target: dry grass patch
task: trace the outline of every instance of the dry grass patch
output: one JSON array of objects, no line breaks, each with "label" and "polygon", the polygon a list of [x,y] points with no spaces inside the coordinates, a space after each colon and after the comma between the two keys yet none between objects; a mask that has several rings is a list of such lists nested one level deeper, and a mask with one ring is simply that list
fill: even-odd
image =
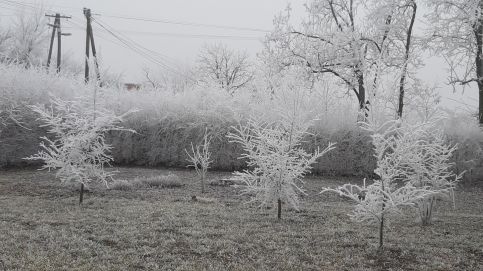
[{"label": "dry grass patch", "polygon": [[184,186],[180,179],[177,175],[173,174],[169,174],[167,175],[162,175],[147,177],[136,178],[132,180],[126,180],[124,179],[116,180],[110,185],[110,189],[113,190],[130,191],[143,188],[162,188],[160,189],[166,188],[170,189],[171,188],[179,188]]},{"label": "dry grass patch", "polygon": [[144,178],[140,178],[138,181],[150,188],[178,188],[183,186],[185,185],[181,183],[181,179],[176,175],[174,174],[171,174],[167,175],[162,175]]},{"label": "dry grass patch", "polygon": [[[0,172],[0,260],[4,262],[6,270],[265,270],[479,270],[483,270],[483,233],[480,228],[483,223],[483,191],[478,188],[456,192],[456,209],[437,208],[434,227],[420,227],[416,220],[393,221],[387,234],[385,255],[377,255],[377,228],[351,222],[346,213],[352,209],[349,202],[334,195],[315,195],[323,186],[333,186],[350,181],[346,179],[308,179],[305,184],[310,196],[305,197],[301,212],[287,210],[279,223],[274,209],[257,209],[244,204],[246,200],[235,187],[208,186],[204,197],[217,200],[217,204],[195,204],[190,197],[199,193],[199,185],[194,182],[195,172],[186,170],[174,171],[183,187],[179,189],[96,190],[86,196],[84,206],[77,205],[78,194],[54,181],[52,173],[29,170]],[[121,168],[118,177],[129,181],[147,176],[167,175],[166,171],[153,169]],[[213,179],[230,177],[230,173],[211,173],[208,177]]]}]

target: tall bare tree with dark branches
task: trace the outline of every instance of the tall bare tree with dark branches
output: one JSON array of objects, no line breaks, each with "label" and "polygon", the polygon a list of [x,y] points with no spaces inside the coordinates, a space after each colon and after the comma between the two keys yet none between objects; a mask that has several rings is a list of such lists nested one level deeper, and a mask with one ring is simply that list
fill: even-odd
[{"label": "tall bare tree with dark branches", "polygon": [[199,69],[201,73],[201,77],[208,81],[217,83],[224,89],[231,93],[242,87],[246,86],[253,78],[253,74],[251,70],[251,65],[247,54],[245,53],[235,51],[222,44],[216,44],[212,45],[208,45],[204,46],[200,53],[198,61]]}]

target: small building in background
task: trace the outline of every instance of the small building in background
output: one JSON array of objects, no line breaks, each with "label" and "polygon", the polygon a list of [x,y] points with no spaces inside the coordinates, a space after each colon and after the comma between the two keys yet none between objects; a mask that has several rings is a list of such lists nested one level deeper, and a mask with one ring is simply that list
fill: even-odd
[{"label": "small building in background", "polygon": [[140,90],[141,88],[141,84],[131,83],[124,83],[124,89],[128,91],[133,91]]}]

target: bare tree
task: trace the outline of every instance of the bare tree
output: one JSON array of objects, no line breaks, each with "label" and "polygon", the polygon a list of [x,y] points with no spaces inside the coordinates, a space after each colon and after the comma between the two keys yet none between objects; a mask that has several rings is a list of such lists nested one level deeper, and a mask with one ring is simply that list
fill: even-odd
[{"label": "bare tree", "polygon": [[153,77],[151,70],[147,67],[144,67],[143,70],[144,76],[146,80],[144,83],[145,84],[154,90],[157,90],[161,88],[162,86],[162,85],[157,79],[154,75]]},{"label": "bare tree", "polygon": [[193,86],[196,82],[192,67],[187,65],[177,65],[176,70],[159,69],[154,71],[147,67],[144,67],[143,69],[145,81],[143,83],[148,89],[157,90],[162,90],[169,91],[173,93],[180,93]]},{"label": "bare tree", "polygon": [[225,45],[221,44],[216,44],[212,45],[207,45],[202,48],[198,61],[200,71],[203,78],[218,84],[224,89],[231,93],[242,87],[246,86],[253,78],[253,74],[251,70],[251,65],[248,56],[245,52],[241,53],[234,50],[230,49]]}]

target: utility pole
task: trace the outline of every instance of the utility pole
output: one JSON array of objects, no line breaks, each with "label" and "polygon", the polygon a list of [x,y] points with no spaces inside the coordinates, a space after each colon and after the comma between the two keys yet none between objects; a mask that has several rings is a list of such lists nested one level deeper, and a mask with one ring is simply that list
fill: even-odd
[{"label": "utility pole", "polygon": [[49,49],[47,63],[47,69],[49,69],[50,65],[53,48],[53,44],[56,32],[57,32],[57,38],[58,42],[57,47],[57,73],[60,72],[61,60],[61,37],[64,36],[69,36],[72,34],[68,33],[62,33],[61,28],[61,18],[68,19],[72,18],[69,16],[61,16],[59,12],[54,15],[47,14],[44,16],[49,17],[55,17],[54,24],[47,24],[53,28],[51,37]]},{"label": "utility pole", "polygon": [[85,63],[85,82],[88,83],[89,81],[89,67],[90,49],[92,49],[92,53],[95,66],[95,70],[98,82],[100,82],[100,77],[99,68],[97,60],[97,56],[92,27],[91,23],[92,21],[91,14],[91,10],[85,7],[83,11],[86,18],[86,47],[85,52],[86,56]]}]

